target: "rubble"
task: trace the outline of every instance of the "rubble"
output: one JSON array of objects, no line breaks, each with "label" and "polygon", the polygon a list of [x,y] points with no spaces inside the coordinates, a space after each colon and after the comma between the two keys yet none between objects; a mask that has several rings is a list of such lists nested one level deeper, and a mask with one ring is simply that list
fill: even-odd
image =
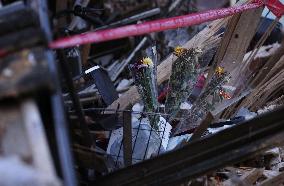
[{"label": "rubble", "polygon": [[[0,145],[0,185],[71,185],[265,185],[284,185],[284,129],[283,102],[284,54],[283,29],[280,19],[284,13],[284,5],[274,0],[243,1],[176,0],[133,1],[115,0],[98,1],[90,0],[45,0],[11,1],[1,0],[0,5],[1,28],[0,33]],[[267,18],[265,7],[277,17],[272,19]]]}]

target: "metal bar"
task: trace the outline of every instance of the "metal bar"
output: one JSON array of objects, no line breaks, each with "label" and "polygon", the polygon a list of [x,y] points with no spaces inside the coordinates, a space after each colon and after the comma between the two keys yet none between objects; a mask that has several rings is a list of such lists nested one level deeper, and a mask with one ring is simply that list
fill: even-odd
[{"label": "metal bar", "polygon": [[135,15],[124,19],[110,24],[109,25],[105,25],[101,27],[94,29],[94,31],[96,31],[108,28],[117,26],[121,25],[125,25],[130,23],[136,21],[159,14],[160,14],[161,11],[160,8],[155,8],[150,10],[149,10]]},{"label": "metal bar", "polygon": [[70,68],[66,60],[65,54],[63,50],[59,50],[58,52],[58,56],[60,60],[59,65],[60,63],[61,69],[66,79],[67,86],[69,90],[71,99],[72,99],[73,105],[79,120],[81,129],[82,131],[83,143],[88,146],[90,147],[95,144],[93,141],[93,140],[86,122],[85,119],[83,110],[74,86],[70,71]]},{"label": "metal bar", "polygon": [[97,181],[95,185],[176,185],[191,178],[197,177],[210,171],[226,165],[238,162],[270,147],[283,143],[284,125],[284,106],[280,109],[275,111],[245,122],[210,136],[194,141],[182,148],[143,162],[110,174]]},{"label": "metal bar", "polygon": [[53,54],[51,51],[48,51],[47,54],[49,68],[51,72],[51,75],[54,79],[55,86],[55,90],[54,95],[51,95],[51,107],[53,118],[54,124],[55,138],[56,136],[58,154],[60,161],[59,161],[62,174],[64,183],[64,185],[72,186],[76,186],[78,185],[75,171],[73,154],[71,152],[71,145],[69,137],[68,130],[69,127],[65,117],[65,113],[63,103],[63,101],[59,78],[58,77],[57,68]]},{"label": "metal bar", "polygon": [[132,36],[142,35],[154,32],[158,32],[166,30],[196,25],[206,22],[211,21],[222,18],[239,13],[244,11],[258,8],[264,5],[262,2],[255,2],[235,7],[225,8],[212,10],[196,13],[175,17],[157,20],[133,25],[129,25],[112,29],[103,30],[95,32],[91,32],[59,39],[49,44],[49,47],[53,49],[60,48],[65,48],[85,44],[91,43],[95,43],[117,39]]},{"label": "metal bar", "polygon": [[37,12],[40,22],[40,26],[45,33],[45,36],[48,41],[51,41],[52,37],[52,33],[50,27],[49,17],[48,13],[47,0],[27,0],[27,4]]},{"label": "metal bar", "polygon": [[123,150],[124,162],[125,166],[129,166],[132,165],[132,134],[131,117],[131,112],[123,112]]}]

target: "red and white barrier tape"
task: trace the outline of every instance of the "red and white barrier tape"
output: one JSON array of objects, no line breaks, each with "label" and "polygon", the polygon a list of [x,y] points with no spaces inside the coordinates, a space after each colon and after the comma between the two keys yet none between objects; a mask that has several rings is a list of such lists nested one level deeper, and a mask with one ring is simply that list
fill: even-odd
[{"label": "red and white barrier tape", "polygon": [[151,21],[138,24],[130,25],[125,26],[111,29],[101,30],[102,31],[89,32],[64,38],[59,39],[50,43],[49,47],[53,49],[64,48],[85,44],[91,43],[95,43],[112,40],[118,39],[126,37],[133,36],[142,35],[154,32],[158,32],[166,30],[196,25],[206,22],[222,18],[236,14],[244,11],[258,8],[264,5],[262,2],[258,1],[240,6],[234,7],[211,10],[192,14],[169,18]]},{"label": "red and white barrier tape", "polygon": [[256,0],[251,3],[239,6],[212,10],[191,14],[175,17],[169,18],[146,22],[138,24],[130,25],[125,26],[116,28],[103,30],[101,31],[89,32],[64,38],[59,39],[50,43],[49,46],[51,49],[66,48],[84,44],[101,42],[118,39],[126,37],[133,36],[142,35],[154,32],[158,32],[166,30],[196,25],[206,22],[222,18],[236,14],[244,11],[258,8],[265,5],[278,17],[281,17],[284,13],[284,5],[278,0]]}]

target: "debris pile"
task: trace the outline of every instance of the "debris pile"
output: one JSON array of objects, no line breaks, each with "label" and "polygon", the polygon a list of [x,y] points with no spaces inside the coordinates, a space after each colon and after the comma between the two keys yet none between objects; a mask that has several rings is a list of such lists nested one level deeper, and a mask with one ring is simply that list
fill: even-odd
[{"label": "debris pile", "polygon": [[[109,0],[105,1],[83,0],[56,0],[48,1],[48,9],[45,0],[32,0],[25,2],[16,2],[2,0],[0,11],[1,23],[0,40],[0,115],[2,116],[0,126],[0,170],[2,177],[0,185],[189,185],[284,185],[284,118],[283,113],[284,45],[281,17],[284,11],[284,5],[277,1],[243,1],[171,0],[137,1]],[[265,13],[267,7],[272,14],[276,15],[275,19],[269,19]],[[13,141],[13,136],[20,138]]]}]

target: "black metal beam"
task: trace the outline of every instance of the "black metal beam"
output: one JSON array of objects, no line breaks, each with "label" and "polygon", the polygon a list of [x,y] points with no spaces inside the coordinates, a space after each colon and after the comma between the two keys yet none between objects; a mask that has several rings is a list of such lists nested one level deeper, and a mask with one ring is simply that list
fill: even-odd
[{"label": "black metal beam", "polygon": [[46,52],[46,56],[47,54],[49,68],[51,72],[52,77],[54,78],[53,81],[55,85],[55,90],[54,95],[51,96],[51,103],[54,125],[54,131],[57,144],[57,148],[59,159],[60,166],[63,179],[64,185],[72,186],[76,186],[78,185],[76,176],[74,163],[74,159],[73,155],[71,151],[71,146],[69,132],[69,128],[68,123],[65,116],[65,112],[60,83],[57,71],[57,66],[52,52],[50,51]]},{"label": "black metal beam", "polygon": [[95,185],[176,185],[195,177],[199,176],[226,165],[236,163],[272,146],[281,144],[284,140],[284,108],[280,109],[235,126],[210,136],[194,141],[182,148],[160,156],[118,171],[108,175],[95,182]]},{"label": "black metal beam", "polygon": [[95,144],[90,132],[90,131],[87,125],[81,103],[80,103],[78,95],[75,89],[75,87],[72,79],[71,72],[70,68],[66,59],[66,58],[65,54],[63,50],[59,50],[57,51],[60,62],[59,60],[59,62],[60,66],[65,78],[66,82],[73,104],[74,108],[79,120],[81,130],[83,135],[82,136],[84,144],[85,145],[89,147],[90,147]]}]

